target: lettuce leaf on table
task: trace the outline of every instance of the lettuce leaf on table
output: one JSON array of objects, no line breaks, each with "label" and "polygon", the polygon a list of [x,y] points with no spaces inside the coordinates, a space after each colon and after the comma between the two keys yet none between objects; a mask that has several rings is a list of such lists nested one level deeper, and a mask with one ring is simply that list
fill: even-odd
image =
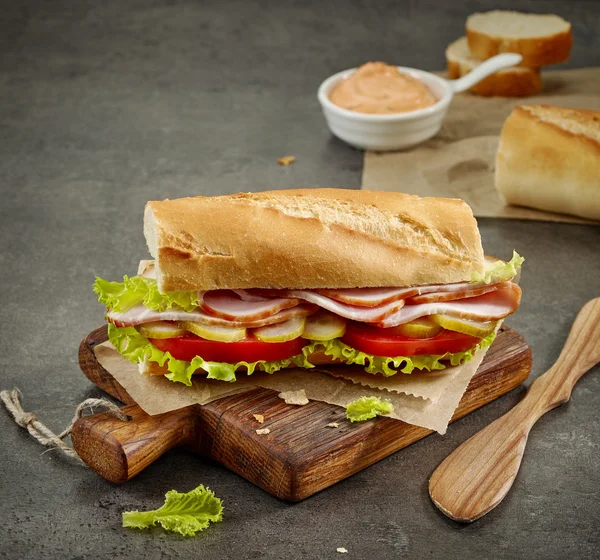
[{"label": "lettuce leaf on table", "polygon": [[210,522],[222,522],[223,512],[222,501],[209,489],[200,484],[198,487],[188,493],[182,493],[172,490],[166,493],[164,505],[155,510],[143,512],[136,511],[122,512],[122,526],[143,529],[159,524],[166,530],[179,533],[184,536],[192,536],[208,527]]}]

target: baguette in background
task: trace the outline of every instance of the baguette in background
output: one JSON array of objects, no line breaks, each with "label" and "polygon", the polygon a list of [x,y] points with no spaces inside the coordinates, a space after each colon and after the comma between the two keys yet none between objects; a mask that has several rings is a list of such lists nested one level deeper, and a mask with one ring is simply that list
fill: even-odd
[{"label": "baguette in background", "polygon": [[[496,72],[471,88],[470,92],[483,96],[519,97],[537,94],[542,91],[542,81],[539,68],[530,68],[522,66],[518,66]],[[446,47],[446,54],[448,77],[452,79],[460,78],[480,65],[482,61],[474,57],[470,52],[466,37],[462,37]]]},{"label": "baguette in background", "polygon": [[501,53],[510,52],[521,54],[523,58],[521,65],[531,67],[539,67],[566,61],[569,57],[573,41],[571,30],[571,24],[559,16],[550,14],[529,14],[512,11],[501,11],[497,10],[484,13],[475,13],[467,18],[466,31],[470,51],[474,57],[484,60]]},{"label": "baguette in background", "polygon": [[554,107],[545,105],[517,106],[504,123],[496,159],[495,186],[509,204],[530,207],[552,212],[570,214],[592,220],[600,220],[600,112]]}]

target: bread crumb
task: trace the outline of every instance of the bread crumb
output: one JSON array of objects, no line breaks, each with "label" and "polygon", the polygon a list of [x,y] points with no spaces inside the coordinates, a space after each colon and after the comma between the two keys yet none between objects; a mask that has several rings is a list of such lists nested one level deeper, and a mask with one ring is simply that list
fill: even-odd
[{"label": "bread crumb", "polygon": [[293,163],[294,163],[296,159],[295,156],[285,156],[277,159],[277,163],[282,166],[288,166]]},{"label": "bread crumb", "polygon": [[339,547],[335,550],[339,553],[346,553],[349,551],[343,547]]},{"label": "bread crumb", "polygon": [[264,415],[258,414],[253,414],[253,416],[257,422],[261,424],[264,423]]},{"label": "bread crumb", "polygon": [[309,403],[309,400],[306,395],[306,391],[303,389],[293,391],[287,391],[279,393],[278,397],[284,400],[286,404],[303,406]]},{"label": "bread crumb", "polygon": [[264,429],[257,429],[255,430],[258,435],[265,435],[270,433],[270,429],[266,428],[262,428]]},{"label": "bread crumb", "polygon": [[339,424],[335,422],[333,422],[328,424],[327,423],[327,427],[334,428],[339,428]]}]

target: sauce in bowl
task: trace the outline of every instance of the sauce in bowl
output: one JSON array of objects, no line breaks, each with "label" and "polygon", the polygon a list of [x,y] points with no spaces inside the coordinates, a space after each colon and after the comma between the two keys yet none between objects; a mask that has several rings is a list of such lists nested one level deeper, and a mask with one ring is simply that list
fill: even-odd
[{"label": "sauce in bowl", "polygon": [[415,78],[399,71],[397,67],[380,62],[370,62],[363,65],[347,78],[338,83],[333,89],[329,97],[332,103],[345,109],[361,113],[382,114],[402,113],[421,109],[435,104],[438,100],[422,82]]}]

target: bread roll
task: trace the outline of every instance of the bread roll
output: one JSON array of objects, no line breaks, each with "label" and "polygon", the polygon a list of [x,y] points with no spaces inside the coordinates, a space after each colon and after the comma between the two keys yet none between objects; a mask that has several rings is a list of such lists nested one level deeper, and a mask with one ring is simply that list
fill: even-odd
[{"label": "bread roll", "polygon": [[517,106],[506,121],[502,130],[496,161],[495,181],[496,187],[508,203],[553,212],[571,214],[593,220],[600,220],[600,112],[562,108],[543,105]]},{"label": "bread roll", "polygon": [[[537,94],[542,91],[542,81],[539,68],[530,68],[522,66],[518,66],[498,71],[470,88],[470,92],[483,96],[519,97]],[[482,61],[471,55],[466,37],[462,37],[449,45],[446,50],[447,70],[450,79],[457,79],[474,70]]]},{"label": "bread roll", "polygon": [[405,286],[465,281],[484,270],[484,256],[476,221],[469,206],[458,199],[424,198],[398,193],[327,189],[307,189],[251,193],[214,197],[199,197],[150,202],[146,205],[144,231],[150,252],[156,261],[158,286],[161,291],[259,288],[335,288]]},{"label": "bread roll", "polygon": [[537,67],[564,62],[569,58],[572,45],[571,24],[559,16],[548,14],[528,14],[512,11],[497,11],[482,13],[476,13],[467,18],[466,31],[470,52],[478,59],[485,60],[499,53],[510,52],[521,54],[523,58],[521,65],[531,67]]}]

